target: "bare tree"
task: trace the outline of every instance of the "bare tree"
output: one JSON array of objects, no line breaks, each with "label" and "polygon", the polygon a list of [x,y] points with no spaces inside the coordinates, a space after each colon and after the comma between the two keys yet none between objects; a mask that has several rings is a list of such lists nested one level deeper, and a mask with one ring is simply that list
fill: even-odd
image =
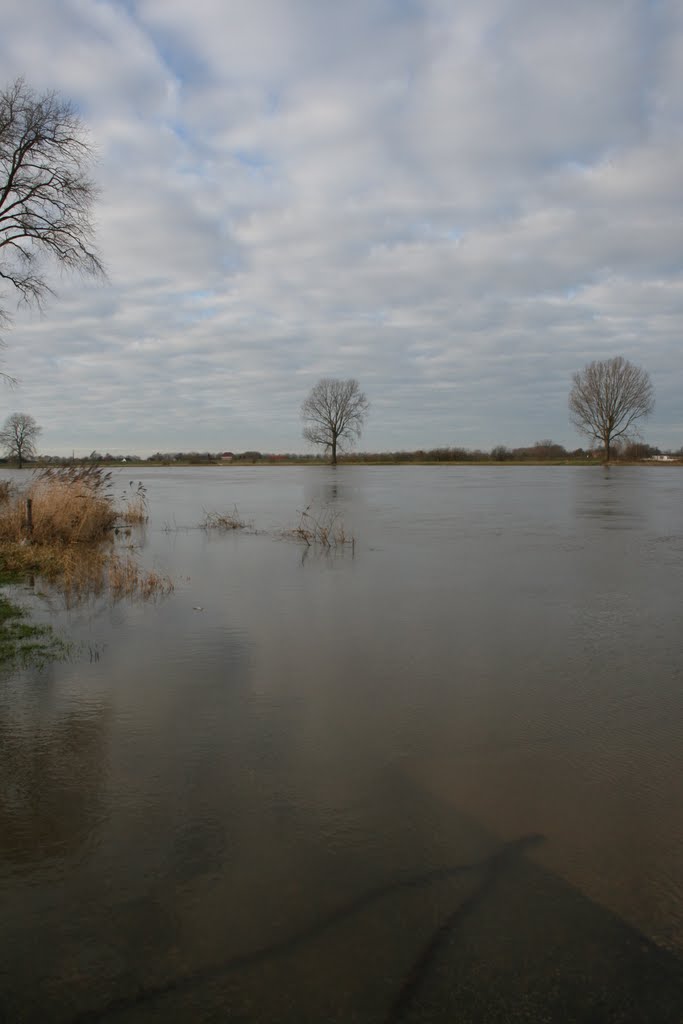
[{"label": "bare tree", "polygon": [[10,458],[18,460],[18,468],[22,468],[24,460],[34,458],[36,454],[36,443],[42,429],[30,414],[15,413],[8,417],[0,430],[0,445],[7,453]]},{"label": "bare tree", "polygon": [[[73,105],[50,91],[38,95],[20,78],[0,93],[0,280],[17,291],[20,301],[40,306],[52,290],[45,275],[44,257],[52,258],[64,269],[104,277],[103,265],[93,243],[94,237],[91,210],[98,191],[88,173],[93,154],[85,128]],[[10,321],[8,311],[0,306],[0,324]]]},{"label": "bare tree", "polygon": [[330,453],[332,465],[337,463],[337,453],[345,443],[350,444],[360,436],[366,415],[369,408],[369,403],[364,393],[360,391],[358,381],[354,379],[341,380],[330,378],[322,378],[313,388],[301,406],[301,415],[306,425],[303,430],[303,436],[310,443],[321,446]]},{"label": "bare tree", "polygon": [[570,418],[581,433],[601,443],[604,447],[605,459],[609,462],[612,443],[617,439],[628,437],[637,421],[648,416],[654,410],[654,393],[649,373],[620,356],[604,361],[594,361],[586,365],[583,370],[574,374],[569,399]]}]

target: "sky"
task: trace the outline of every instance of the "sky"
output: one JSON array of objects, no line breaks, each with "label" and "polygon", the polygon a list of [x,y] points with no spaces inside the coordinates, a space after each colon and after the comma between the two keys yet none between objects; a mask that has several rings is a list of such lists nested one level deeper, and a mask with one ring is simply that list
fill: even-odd
[{"label": "sky", "polygon": [[666,449],[683,447],[683,6],[676,0],[156,0],[25,0],[5,5],[0,45],[3,88],[21,74],[35,90],[54,89],[77,105],[98,156],[92,173],[102,193],[94,209],[98,244],[109,276],[106,283],[48,273],[57,293],[41,313],[20,307],[6,288],[0,299],[15,321],[4,333],[4,370],[19,378],[18,388],[0,390],[0,420],[14,411],[32,414],[42,427],[41,451],[57,453],[247,450],[304,452],[300,404],[320,377],[356,377],[371,406],[359,448],[364,451],[530,444],[548,438],[571,447],[584,443],[569,422],[567,400],[572,374],[591,360],[621,355],[649,371],[656,393],[656,412],[640,427],[644,440]]}]

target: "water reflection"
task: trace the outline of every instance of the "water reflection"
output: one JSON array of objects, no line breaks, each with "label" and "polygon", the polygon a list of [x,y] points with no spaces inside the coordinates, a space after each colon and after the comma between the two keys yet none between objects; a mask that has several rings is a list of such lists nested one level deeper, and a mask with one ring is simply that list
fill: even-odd
[{"label": "water reflection", "polygon": [[615,470],[605,467],[595,475],[591,472],[581,471],[576,474],[576,515],[578,520],[589,520],[604,530],[633,529],[645,523],[649,504],[647,486],[633,486],[627,469]]},{"label": "water reflection", "polygon": [[11,704],[3,700],[0,718],[0,860],[19,866],[34,866],[58,858],[68,858],[78,852],[93,834],[103,815],[103,792],[106,781],[109,711],[105,706],[71,707],[54,707],[48,667],[32,679],[28,672],[22,676],[22,684],[32,692],[29,701],[17,693]]}]

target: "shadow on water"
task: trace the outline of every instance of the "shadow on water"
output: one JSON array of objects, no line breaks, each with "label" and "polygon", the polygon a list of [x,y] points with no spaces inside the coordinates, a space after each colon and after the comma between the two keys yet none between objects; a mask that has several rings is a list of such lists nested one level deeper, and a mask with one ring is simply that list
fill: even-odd
[{"label": "shadow on water", "polygon": [[[287,937],[156,982],[129,982],[129,991],[109,996],[101,1005],[61,1018],[71,1024],[92,1024],[99,1021],[198,1020],[283,1021],[363,1021],[390,1024],[431,1021],[488,1024],[523,1021],[582,1022],[680,1024],[683,1007],[683,964],[637,931],[528,859],[525,855],[543,839],[530,834],[501,845],[481,859],[403,877],[369,889]],[[411,930],[402,964],[386,961],[380,930],[372,959],[364,958],[357,992],[335,988],[336,975],[325,960],[338,951],[335,940],[350,944],[376,927],[373,916],[381,912],[384,928],[398,927],[411,899],[435,904],[432,924]],[[326,968],[322,983],[310,981],[321,967]],[[17,1019],[6,1014],[0,1020]]]}]

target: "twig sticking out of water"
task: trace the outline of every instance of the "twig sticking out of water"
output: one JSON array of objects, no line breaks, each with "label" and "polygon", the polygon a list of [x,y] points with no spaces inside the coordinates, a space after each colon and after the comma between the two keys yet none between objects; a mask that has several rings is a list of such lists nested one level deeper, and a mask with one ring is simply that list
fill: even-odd
[{"label": "twig sticking out of water", "polygon": [[331,509],[324,509],[318,513],[311,511],[311,506],[307,506],[304,510],[299,511],[300,520],[298,525],[286,533],[304,542],[307,546],[318,545],[327,548],[342,546],[348,544],[354,545],[354,538],[347,534],[339,512]]}]

